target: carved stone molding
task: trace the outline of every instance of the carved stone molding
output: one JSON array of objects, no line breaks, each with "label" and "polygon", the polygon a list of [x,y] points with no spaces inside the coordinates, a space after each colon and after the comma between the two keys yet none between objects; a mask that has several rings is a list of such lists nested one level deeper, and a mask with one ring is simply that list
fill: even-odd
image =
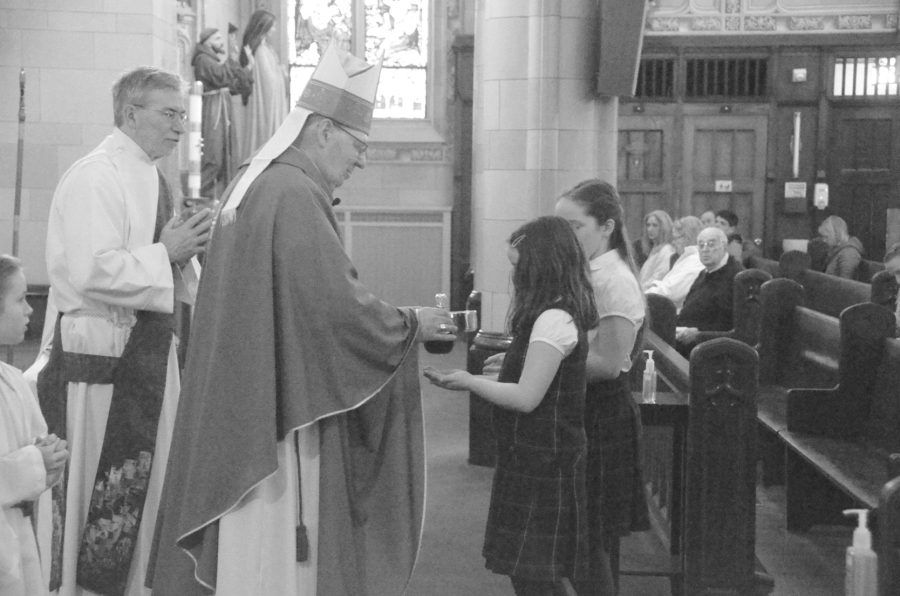
[{"label": "carved stone molding", "polygon": [[722,23],[721,19],[714,17],[699,17],[693,19],[691,25],[692,30],[697,31],[718,31],[722,29]]},{"label": "carved stone molding", "polygon": [[724,7],[724,12],[727,14],[732,14],[741,12],[741,0],[725,0]]},{"label": "carved stone molding", "polygon": [[654,18],[648,19],[648,30],[656,32],[678,32],[680,28],[679,20],[672,18],[668,19]]},{"label": "carved stone molding", "polygon": [[771,16],[749,16],[744,18],[744,28],[748,31],[774,31],[777,29],[776,24],[776,19]]},{"label": "carved stone molding", "polygon": [[797,31],[816,31],[824,29],[824,17],[791,17],[789,24],[789,29]]},{"label": "carved stone molding", "polygon": [[837,21],[838,29],[863,30],[872,29],[872,15],[847,15],[845,16],[839,16]]},{"label": "carved stone molding", "polygon": [[782,33],[811,34],[845,32],[898,32],[900,0],[842,0],[835,2],[824,0],[651,0],[645,30],[650,35],[742,34],[761,34]]}]

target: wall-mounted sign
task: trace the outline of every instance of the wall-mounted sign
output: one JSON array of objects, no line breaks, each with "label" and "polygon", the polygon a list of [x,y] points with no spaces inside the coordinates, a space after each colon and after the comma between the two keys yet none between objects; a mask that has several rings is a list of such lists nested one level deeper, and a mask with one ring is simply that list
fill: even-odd
[{"label": "wall-mounted sign", "polygon": [[800,198],[805,199],[807,195],[807,182],[785,182],[784,197],[787,198]]},{"label": "wall-mounted sign", "polygon": [[715,180],[715,192],[726,193],[732,192],[732,180]]}]

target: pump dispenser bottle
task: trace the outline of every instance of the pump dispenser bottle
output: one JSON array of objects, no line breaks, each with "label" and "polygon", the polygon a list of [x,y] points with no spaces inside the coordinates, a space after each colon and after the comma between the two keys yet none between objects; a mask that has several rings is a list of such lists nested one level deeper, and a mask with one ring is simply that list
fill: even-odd
[{"label": "pump dispenser bottle", "polygon": [[858,515],[858,525],[853,534],[853,545],[847,549],[846,560],[846,568],[845,591],[846,596],[878,596],[877,577],[877,555],[871,548],[872,537],[867,525],[868,510],[862,509],[848,509],[843,512],[848,516]]},{"label": "pump dispenser bottle", "polygon": [[653,403],[656,399],[657,375],[655,368],[655,363],[653,359],[653,350],[646,350],[643,352],[647,355],[647,359],[643,376],[642,400],[646,403]]}]

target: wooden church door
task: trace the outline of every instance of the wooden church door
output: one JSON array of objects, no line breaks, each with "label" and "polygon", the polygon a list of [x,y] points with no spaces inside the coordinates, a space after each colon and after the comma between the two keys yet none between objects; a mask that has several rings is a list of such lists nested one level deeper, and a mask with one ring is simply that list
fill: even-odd
[{"label": "wooden church door", "polygon": [[768,118],[764,115],[689,115],[684,118],[682,184],[682,213],[698,216],[706,210],[729,209],[738,215],[739,221],[738,231],[747,239],[755,240],[763,237],[764,229],[767,134]]},{"label": "wooden church door", "polygon": [[888,208],[900,208],[900,114],[895,106],[889,107],[835,107],[832,113],[828,156],[829,208],[826,212],[838,215],[847,222],[851,235],[858,237],[865,248],[864,259],[881,260],[886,249],[885,243]]}]

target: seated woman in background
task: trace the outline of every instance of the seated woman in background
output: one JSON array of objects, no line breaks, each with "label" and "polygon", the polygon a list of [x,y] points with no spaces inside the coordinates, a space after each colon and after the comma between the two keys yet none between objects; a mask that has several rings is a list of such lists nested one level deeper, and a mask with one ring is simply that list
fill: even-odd
[{"label": "seated woman in background", "polygon": [[671,270],[660,280],[654,281],[644,293],[656,293],[667,297],[673,301],[677,311],[680,311],[691,286],[701,271],[705,268],[700,260],[697,244],[697,237],[704,227],[698,218],[693,216],[686,216],[674,222],[672,243],[681,254],[672,266]]},{"label": "seated woman in background", "polygon": [[863,246],[857,238],[849,235],[847,224],[842,218],[833,215],[826,218],[818,228],[818,233],[827,248],[824,272],[831,275],[854,280],[858,268],[862,260]]},{"label": "seated woman in background", "polygon": [[645,216],[643,236],[640,241],[643,254],[647,255],[647,260],[641,265],[639,280],[643,291],[647,290],[653,282],[661,279],[670,271],[670,260],[677,250],[671,243],[672,237],[672,220],[666,212],[661,210],[656,210]]}]

